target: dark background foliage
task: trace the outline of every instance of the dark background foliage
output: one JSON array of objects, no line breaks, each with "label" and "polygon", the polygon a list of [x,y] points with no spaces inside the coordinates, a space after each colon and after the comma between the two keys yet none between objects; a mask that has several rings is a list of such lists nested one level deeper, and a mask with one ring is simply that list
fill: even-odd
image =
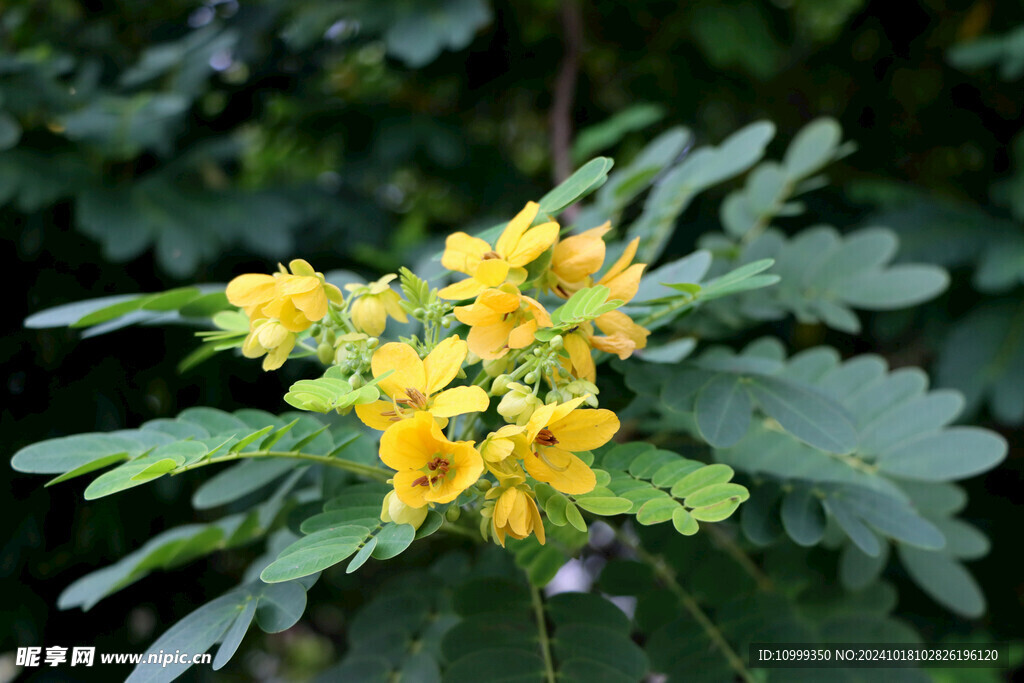
[{"label": "dark background foliage", "polygon": [[[282,409],[281,394],[302,368],[264,375],[256,364],[226,357],[180,375],[175,366],[193,342],[192,330],[137,327],[85,340],[72,331],[22,329],[26,315],[53,305],[114,293],[157,291],[192,282],[225,282],[238,272],[269,270],[276,261],[301,255],[323,270],[345,267],[368,275],[422,259],[453,229],[491,224],[546,190],[561,167],[582,161],[552,127],[551,114],[562,106],[576,132],[632,110],[638,130],[625,126],[597,150],[624,162],[660,129],[682,122],[707,144],[760,117],[776,122],[782,143],[814,116],[833,115],[860,149],[831,169],[832,186],[812,196],[808,220],[851,227],[880,221],[904,235],[904,258],[950,266],[954,282],[943,297],[915,311],[875,315],[860,339],[788,322],[768,329],[798,349],[826,341],[847,352],[880,351],[897,367],[914,363],[938,372],[938,383],[967,391],[979,422],[1002,432],[1012,447],[1002,467],[967,483],[972,501],[965,515],[993,538],[994,552],[972,566],[991,607],[977,622],[955,620],[900,577],[900,612],[930,640],[979,632],[1000,640],[1018,638],[1023,585],[1016,554],[1021,483],[1022,388],[984,401],[998,380],[1024,387],[1024,367],[1013,363],[1024,257],[999,270],[989,247],[1020,248],[1023,90],[1012,47],[958,57],[952,47],[982,36],[1001,36],[1024,24],[1022,4],[989,0],[925,0],[909,3],[856,0],[613,2],[445,0],[429,13],[417,1],[107,2],[8,2],[0,15],[0,214],[10,307],[0,354],[7,364],[2,424],[6,453],[46,437],[130,426],[195,405]],[[187,502],[198,481],[185,476],[84,505],[77,482],[43,491],[38,477],[10,473],[2,562],[0,653],[22,645],[96,645],[99,651],[142,651],[155,635],[193,606],[228,587],[246,553],[214,555],[215,572],[203,562],[149,579],[104,601],[88,613],[54,611],[59,590],[86,571],[111,562],[153,534],[194,516]],[[338,606],[360,601],[356,581],[344,578],[302,625],[280,636],[249,639],[247,656],[227,669],[239,677],[295,679],[325,666],[343,647],[345,616]],[[997,332],[973,329],[971,316],[992,306],[1010,328],[991,342],[1012,359],[1004,366],[960,367],[954,335],[984,343]],[[685,214],[669,256],[686,254],[699,234],[718,228],[719,193],[703,197]],[[559,96],[555,81],[568,58],[575,98]],[[13,669],[13,654],[0,660],[0,679]]]}]

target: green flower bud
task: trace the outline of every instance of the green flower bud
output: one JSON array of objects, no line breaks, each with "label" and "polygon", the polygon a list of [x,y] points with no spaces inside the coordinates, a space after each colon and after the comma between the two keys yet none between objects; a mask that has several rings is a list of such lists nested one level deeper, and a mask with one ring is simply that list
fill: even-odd
[{"label": "green flower bud", "polygon": [[481,479],[476,482],[475,486],[479,491],[484,492],[488,491],[492,486],[492,482],[486,479]]},{"label": "green flower bud", "polygon": [[334,356],[334,349],[332,345],[326,342],[321,342],[317,348],[317,355],[320,362],[326,365],[330,364]]},{"label": "green flower bud", "polygon": [[522,384],[512,382],[508,386],[508,392],[504,396],[499,404],[497,411],[510,423],[525,425],[529,420],[535,410],[543,405],[540,399],[533,393],[532,389]]},{"label": "green flower bud", "polygon": [[490,394],[494,396],[503,396],[508,390],[509,385],[511,381],[511,376],[506,374],[501,374],[494,379],[491,387]]},{"label": "green flower bud", "polygon": [[524,381],[528,384],[533,384],[538,381],[539,377],[536,371],[531,371],[524,376]]},{"label": "green flower bud", "polygon": [[370,337],[366,343],[367,348],[372,350],[377,347],[379,343],[379,339],[376,337]]},{"label": "green flower bud", "polygon": [[451,505],[445,512],[445,517],[448,522],[456,522],[461,515],[461,508],[456,505]]},{"label": "green flower bud", "polygon": [[488,376],[493,377],[497,377],[508,370],[510,363],[510,359],[506,356],[499,359],[484,361],[483,365],[483,369]]},{"label": "green flower bud", "polygon": [[549,345],[554,349],[561,349],[563,345],[563,338],[561,335],[557,335],[549,341]]},{"label": "green flower bud", "polygon": [[364,378],[359,374],[354,372],[349,378],[349,384],[355,389],[361,388],[365,383]]}]

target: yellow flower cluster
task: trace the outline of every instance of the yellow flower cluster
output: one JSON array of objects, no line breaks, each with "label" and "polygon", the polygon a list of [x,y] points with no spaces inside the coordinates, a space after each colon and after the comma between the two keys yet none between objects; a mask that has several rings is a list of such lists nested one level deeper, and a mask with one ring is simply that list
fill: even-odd
[{"label": "yellow flower cluster", "polygon": [[250,320],[250,331],[242,346],[243,355],[252,359],[266,355],[263,362],[263,370],[273,370],[281,367],[296,344],[296,333],[304,331],[327,316],[329,302],[341,305],[343,300],[341,291],[335,286],[326,282],[323,274],[315,271],[309,263],[301,259],[290,261],[288,270],[282,265],[279,272],[272,275],[260,274],[244,274],[233,279],[226,288],[226,294],[230,303],[242,309]]},{"label": "yellow flower cluster", "polygon": [[[629,302],[636,295],[645,265],[632,263],[638,245],[635,241],[598,277],[606,256],[604,237],[611,228],[606,225],[560,240],[560,226],[552,220],[536,223],[540,207],[532,201],[508,223],[494,244],[461,232],[448,236],[441,264],[467,277],[437,291],[403,270],[402,288],[406,301],[390,286],[393,274],[367,285],[346,285],[352,299],[344,303],[340,291],[302,260],[274,275],[243,274],[228,285],[228,299],[246,312],[252,325],[242,349],[247,356],[267,355],[264,368],[278,368],[295,344],[297,334],[320,322],[311,332],[325,350],[320,360],[340,365],[354,387],[370,372],[381,398],[354,408],[359,420],[381,433],[379,458],[394,471],[392,492],[382,502],[381,519],[420,526],[432,505],[479,503],[480,514],[498,543],[534,535],[544,544],[546,537],[534,486],[542,482],[567,495],[584,495],[596,487],[596,475],[580,454],[607,444],[620,427],[613,411],[597,408],[594,349],[625,357],[645,346],[649,332],[616,309],[571,327],[565,323],[541,336],[539,331],[557,325],[537,296],[569,298],[579,290],[600,285],[608,289],[607,301]],[[424,341],[414,337],[377,345],[389,317],[406,323],[408,311],[424,324]],[[465,339],[455,334],[441,338],[452,317],[470,328]],[[466,368],[483,360],[474,382],[458,383]],[[483,440],[472,440],[478,422],[492,427]],[[550,389],[543,399],[538,394],[545,381]]]}]

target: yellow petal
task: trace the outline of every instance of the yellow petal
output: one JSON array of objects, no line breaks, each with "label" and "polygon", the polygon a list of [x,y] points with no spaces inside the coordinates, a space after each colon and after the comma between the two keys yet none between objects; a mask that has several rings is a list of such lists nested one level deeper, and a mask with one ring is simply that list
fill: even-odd
[{"label": "yellow petal", "polygon": [[305,293],[320,287],[320,282],[318,278],[307,276],[287,275],[279,275],[276,280],[278,291],[281,296],[286,296],[290,297],[299,294]]},{"label": "yellow petal", "polygon": [[539,210],[539,204],[531,201],[508,223],[495,245],[495,252],[507,257],[516,247],[521,237],[533,222]]},{"label": "yellow petal", "polygon": [[541,430],[546,427],[555,411],[558,404],[545,404],[534,411],[529,420],[526,426],[526,444],[532,444]]},{"label": "yellow petal", "polygon": [[538,327],[536,320],[530,320],[514,328],[510,333],[508,339],[508,344],[509,348],[516,349],[524,348],[528,346],[533,342],[535,333]]},{"label": "yellow petal", "polygon": [[532,497],[528,497],[529,509],[532,522],[532,529],[537,538],[538,542],[543,546],[546,542],[544,525],[536,503]]},{"label": "yellow petal", "polygon": [[552,326],[551,318],[541,303],[530,297],[526,296],[522,296],[522,300],[527,304],[527,308],[534,317],[540,327],[548,327]]},{"label": "yellow petal", "polygon": [[393,342],[385,344],[376,350],[371,360],[371,367],[374,377],[379,377],[389,370],[393,370],[392,374],[380,381],[379,386],[384,393],[393,398],[400,399],[406,397],[406,389],[412,388],[426,394],[426,376],[423,362],[413,348],[406,344]]},{"label": "yellow petal", "polygon": [[467,338],[467,342],[471,351],[484,360],[493,360],[504,356],[509,350],[507,345],[509,335],[514,327],[514,322],[510,320],[506,321],[500,321],[490,324],[472,326]]},{"label": "yellow petal", "polygon": [[390,290],[378,297],[383,301],[386,313],[396,320],[405,323],[409,321],[406,313],[402,308],[400,304],[401,298],[396,291]]},{"label": "yellow petal", "polygon": [[580,283],[600,269],[605,257],[606,246],[602,236],[610,230],[610,222],[604,225],[567,238],[555,245],[552,256],[551,269],[561,280],[570,283]]},{"label": "yellow petal", "polygon": [[572,495],[577,495],[589,492],[594,489],[596,482],[596,477],[591,469],[578,457],[574,454],[556,447],[542,448],[543,459],[537,452],[523,459],[524,465],[531,476],[538,481],[548,483],[560,492]]},{"label": "yellow petal", "polygon": [[232,305],[240,307],[248,307],[262,303],[272,298],[275,294],[275,284],[273,276],[262,274],[245,274],[236,277],[229,282],[225,291],[227,298]]},{"label": "yellow petal", "polygon": [[302,276],[316,276],[316,271],[305,259],[295,259],[289,262],[289,268],[292,274]]},{"label": "yellow petal", "polygon": [[600,284],[603,284],[610,289],[608,300],[616,299],[625,302],[631,301],[636,294],[638,290],[641,277],[645,268],[645,264],[634,264],[621,273],[612,278],[603,278]]},{"label": "yellow petal", "polygon": [[594,348],[609,353],[617,355],[620,360],[624,360],[630,357],[636,349],[636,345],[634,341],[621,334],[617,333],[609,336],[595,336],[591,337],[590,341]]},{"label": "yellow petal", "polygon": [[511,488],[504,491],[495,503],[493,514],[494,523],[501,527],[505,527],[514,508],[518,492],[515,488]]},{"label": "yellow petal", "polygon": [[557,240],[560,228],[556,222],[548,222],[530,229],[523,235],[512,252],[505,257],[512,266],[524,266],[535,260]]},{"label": "yellow petal", "polygon": [[484,470],[483,460],[478,452],[467,442],[457,442],[450,445],[448,453],[450,461],[454,469],[454,475],[447,478],[431,491],[425,494],[425,498],[429,501],[439,503],[447,503],[452,501],[468,487],[475,484]]},{"label": "yellow petal", "polygon": [[502,259],[488,259],[480,262],[474,274],[474,279],[488,287],[496,287],[504,282],[509,272],[509,263]]},{"label": "yellow petal", "polygon": [[467,343],[455,335],[442,340],[423,360],[426,377],[426,394],[431,395],[448,385],[457,375],[468,353]]},{"label": "yellow petal", "polygon": [[563,343],[569,354],[573,369],[577,377],[593,382],[596,378],[596,368],[589,345],[580,333],[572,333],[564,336]]},{"label": "yellow petal", "polygon": [[296,308],[304,313],[307,318],[312,321],[319,321],[326,315],[328,308],[328,301],[327,296],[323,288],[319,286],[307,292],[291,297]]},{"label": "yellow petal", "polygon": [[411,507],[418,508],[426,506],[428,501],[426,497],[430,490],[428,486],[416,485],[412,484],[424,475],[417,470],[411,470],[398,471],[394,477],[394,489],[396,494],[400,501]]},{"label": "yellow petal", "polygon": [[394,423],[382,435],[380,443],[380,458],[389,467],[396,470],[418,470],[425,467],[438,449],[438,444],[429,426],[435,424],[429,414],[419,411],[413,418]]},{"label": "yellow petal", "polygon": [[355,406],[355,411],[359,419],[365,424],[374,430],[384,431],[402,419],[395,414],[395,408],[394,404],[387,401],[379,400],[371,403]]},{"label": "yellow petal", "polygon": [[472,275],[484,254],[491,250],[490,244],[479,238],[473,237],[463,232],[457,232],[448,236],[446,240],[446,248],[442,256],[442,265],[447,269],[461,272]]},{"label": "yellow petal", "polygon": [[489,399],[486,392],[480,386],[461,386],[443,391],[435,396],[431,402],[429,412],[437,417],[449,417],[474,412],[481,412],[486,411],[489,404]]},{"label": "yellow petal", "polygon": [[620,335],[632,341],[636,349],[645,348],[650,331],[634,322],[629,316],[618,310],[603,314],[593,321],[601,331],[610,336]]},{"label": "yellow petal", "polygon": [[474,278],[470,277],[445,287],[438,291],[438,295],[441,299],[456,301],[470,299],[476,296],[486,289],[487,286]]},{"label": "yellow petal", "polygon": [[632,261],[637,251],[639,242],[639,238],[634,238],[627,246],[625,250],[618,260],[613,264],[603,276],[600,281],[601,284],[604,284],[606,280],[610,280],[626,268]]},{"label": "yellow petal", "polygon": [[268,352],[267,356],[263,360],[262,367],[264,371],[269,371],[278,369],[284,364],[295,344],[295,335],[289,335],[280,345]]},{"label": "yellow petal", "polygon": [[615,413],[606,409],[579,409],[573,411],[564,417],[552,423],[548,427],[557,440],[558,447],[570,451],[585,451],[597,448],[608,442],[618,430],[620,426],[619,420]]}]

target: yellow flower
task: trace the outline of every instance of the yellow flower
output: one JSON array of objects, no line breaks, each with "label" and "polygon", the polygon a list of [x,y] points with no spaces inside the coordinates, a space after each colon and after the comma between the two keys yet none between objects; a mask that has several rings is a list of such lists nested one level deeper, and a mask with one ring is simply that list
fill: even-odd
[{"label": "yellow flower", "polygon": [[[614,354],[624,360],[636,350],[645,348],[650,331],[635,323],[628,315],[619,310],[613,310],[579,326],[576,330],[563,336],[563,343],[569,355],[570,370],[576,377],[593,382],[596,377],[596,369],[591,353],[592,348]],[[630,264],[636,253],[639,239],[634,239],[627,247],[622,255],[596,283],[609,288],[609,294],[606,300],[620,300],[627,304],[635,297],[646,264]],[[594,325],[602,332],[603,336],[594,334]]]},{"label": "yellow flower", "polygon": [[358,330],[372,336],[379,336],[385,331],[387,315],[402,323],[409,321],[407,315],[400,305],[401,297],[388,284],[398,276],[394,274],[389,274],[367,285],[351,284],[346,285],[345,289],[357,297],[351,307],[352,320]]},{"label": "yellow flower", "polygon": [[567,298],[580,289],[591,285],[592,275],[600,269],[605,257],[606,247],[603,237],[611,228],[609,222],[601,226],[567,238],[558,242],[553,249],[552,258],[546,284],[560,297]]},{"label": "yellow flower", "polygon": [[503,489],[493,489],[487,493],[489,498],[493,492],[497,497],[493,508],[491,520],[494,537],[504,548],[506,535],[515,539],[522,539],[534,532],[540,544],[544,544],[546,540],[543,523],[532,492],[525,486],[515,486]]},{"label": "yellow flower", "polygon": [[376,378],[393,371],[378,383],[380,390],[389,397],[390,401],[381,400],[368,404],[356,406],[356,414],[368,426],[383,431],[415,413],[426,411],[447,423],[447,418],[465,413],[486,411],[490,399],[480,386],[464,386],[443,390],[457,376],[468,351],[466,342],[455,335],[443,340],[422,360],[411,346],[401,343],[388,343],[377,349],[371,360],[371,371]]},{"label": "yellow flower", "polygon": [[484,360],[492,360],[502,357],[511,349],[524,348],[533,342],[534,334],[539,327],[550,327],[552,323],[549,315],[540,303],[511,287],[506,289],[488,289],[480,293],[474,304],[454,308],[454,314],[457,319],[471,327],[467,340],[470,350]]},{"label": "yellow flower", "polygon": [[517,446],[517,452],[530,476],[539,481],[548,483],[556,489],[567,494],[582,494],[593,490],[596,484],[596,478],[593,472],[574,452],[591,450],[606,444],[618,430],[620,425],[618,418],[613,412],[605,409],[577,409],[584,399],[580,397],[561,404],[548,404],[537,409],[528,422],[525,435]]},{"label": "yellow flower", "polygon": [[266,354],[262,364],[263,371],[276,370],[283,365],[296,343],[296,334],[288,330],[279,322],[275,320],[258,319],[253,321],[250,331],[243,343],[242,348],[243,355],[248,358],[257,358]]},{"label": "yellow flower", "polygon": [[483,460],[471,442],[451,442],[445,437],[437,423],[428,412],[417,412],[412,418],[394,424],[382,435],[380,447],[381,461],[396,471],[393,481],[396,495],[404,504],[419,509],[430,503],[449,503],[479,479],[484,470]]},{"label": "yellow flower", "polygon": [[291,273],[282,266],[279,272],[273,275],[259,274],[244,274],[233,279],[226,288],[226,294],[230,303],[243,309],[250,319],[273,319],[278,321],[289,331],[300,332],[322,319],[327,313],[329,301],[339,304],[343,301],[341,291],[335,286],[325,281],[323,274],[315,271],[309,263],[301,259],[295,259],[289,263]]},{"label": "yellow flower", "polygon": [[447,269],[464,273],[471,277],[439,290],[438,297],[451,300],[463,300],[475,297],[487,288],[496,287],[506,282],[518,285],[526,279],[526,272],[523,267],[535,260],[557,240],[560,226],[554,222],[549,222],[530,228],[539,211],[539,205],[530,201],[524,209],[509,222],[493,248],[485,240],[460,232],[448,236],[441,264]]},{"label": "yellow flower", "polygon": [[417,529],[421,526],[427,515],[428,507],[413,508],[403,502],[397,497],[396,492],[393,490],[387,493],[383,501],[380,516],[381,520],[386,523],[393,521],[397,524],[408,524]]},{"label": "yellow flower", "polygon": [[513,453],[515,449],[515,442],[514,438],[525,431],[523,426],[507,425],[494,432],[490,433],[480,447],[480,452],[486,463],[500,463]]}]

